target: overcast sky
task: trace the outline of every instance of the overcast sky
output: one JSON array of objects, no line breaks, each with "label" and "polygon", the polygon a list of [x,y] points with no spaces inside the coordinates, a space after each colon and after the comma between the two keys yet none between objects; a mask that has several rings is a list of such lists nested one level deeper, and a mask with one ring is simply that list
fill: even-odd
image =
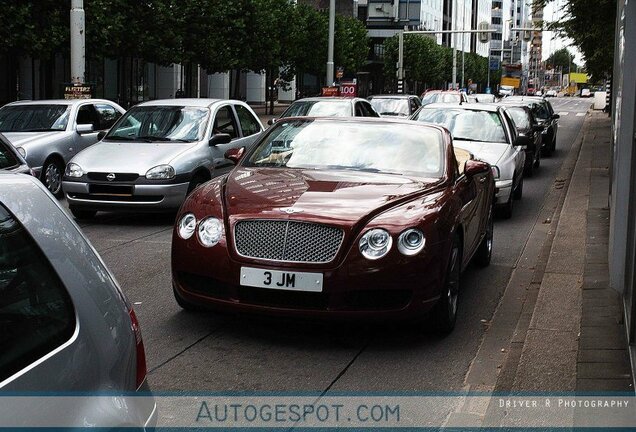
[{"label": "overcast sky", "polygon": [[[545,31],[543,38],[543,51],[542,49],[543,60],[546,60],[554,51],[567,46],[575,56],[575,62],[581,66],[583,63],[582,55],[579,50],[574,46],[570,46],[573,42],[569,39],[565,39],[557,38],[553,32]],[[563,9],[567,0],[553,0],[544,8],[544,21],[555,21],[561,18],[563,14]]]}]

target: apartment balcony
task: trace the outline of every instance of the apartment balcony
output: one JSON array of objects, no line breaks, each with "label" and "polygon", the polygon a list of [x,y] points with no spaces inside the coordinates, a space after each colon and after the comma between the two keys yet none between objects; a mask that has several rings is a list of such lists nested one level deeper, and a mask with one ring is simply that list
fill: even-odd
[{"label": "apartment balcony", "polygon": [[501,18],[503,16],[503,12],[502,9],[492,9],[491,14],[492,18],[493,17]]}]

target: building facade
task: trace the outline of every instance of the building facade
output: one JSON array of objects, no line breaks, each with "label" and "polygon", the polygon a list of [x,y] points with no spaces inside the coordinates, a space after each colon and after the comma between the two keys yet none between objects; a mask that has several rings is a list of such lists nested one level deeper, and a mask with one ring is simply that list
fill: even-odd
[{"label": "building facade", "polygon": [[[529,74],[529,84],[532,84],[537,89],[543,87],[544,71],[542,60],[542,47],[543,49],[542,35],[542,31],[534,31],[533,30],[529,48],[529,62],[528,66]],[[534,0],[532,8],[532,25],[536,28],[542,25],[543,19],[543,4],[538,0]]]}]

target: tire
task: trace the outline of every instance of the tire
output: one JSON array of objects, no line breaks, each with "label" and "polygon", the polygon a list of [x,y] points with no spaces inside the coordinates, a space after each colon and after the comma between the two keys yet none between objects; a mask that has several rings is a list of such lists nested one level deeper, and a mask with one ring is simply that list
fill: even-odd
[{"label": "tire", "polygon": [[499,214],[505,219],[509,219],[512,217],[514,205],[514,199],[513,194],[515,194],[511,191],[508,202],[503,206],[502,205],[499,209]]},{"label": "tire", "polygon": [[522,176],[517,186],[514,190],[513,192],[513,196],[515,200],[521,200],[523,195],[523,193],[524,177]]},{"label": "tire", "polygon": [[173,294],[176,301],[179,306],[183,309],[187,311],[195,312],[199,312],[205,310],[203,307],[192,303],[181,297],[174,286],[173,284]]},{"label": "tire", "polygon": [[62,179],[64,172],[64,165],[62,161],[56,158],[52,158],[47,160],[43,166],[41,176],[41,180],[52,195],[59,199],[63,197],[62,183]]},{"label": "tire", "polygon": [[210,180],[209,178],[202,174],[196,174],[191,180],[188,187],[187,194],[188,195],[190,195],[193,190],[200,185]]},{"label": "tire", "polygon": [[537,153],[536,160],[534,162],[534,168],[537,169],[540,167],[541,159],[540,152],[538,155]]},{"label": "tire", "polygon": [[549,132],[550,137],[550,141],[543,147],[542,151],[542,155],[546,157],[550,157],[554,151],[555,149],[556,143],[556,139],[555,135],[553,131]]},{"label": "tire", "polygon": [[556,150],[556,134],[554,134],[550,147],[550,154],[552,155]]},{"label": "tire", "polygon": [[533,176],[534,172],[534,165],[533,161],[529,163],[526,163],[524,166],[524,176],[531,177]]},{"label": "tire", "polygon": [[451,333],[455,326],[457,318],[457,309],[460,287],[461,266],[462,256],[462,246],[459,236],[455,233],[452,239],[452,245],[445,277],[444,284],[440,298],[434,307],[431,316],[434,325],[438,333],[445,335]]},{"label": "tire", "polygon": [[89,220],[95,217],[97,211],[91,210],[78,209],[78,208],[71,206],[70,205],[69,209],[76,220]]},{"label": "tire", "polygon": [[474,262],[481,267],[486,267],[490,265],[492,254],[493,239],[494,227],[494,223],[492,211],[489,214],[487,223],[486,227],[486,231],[485,235],[480,244],[474,257]]}]

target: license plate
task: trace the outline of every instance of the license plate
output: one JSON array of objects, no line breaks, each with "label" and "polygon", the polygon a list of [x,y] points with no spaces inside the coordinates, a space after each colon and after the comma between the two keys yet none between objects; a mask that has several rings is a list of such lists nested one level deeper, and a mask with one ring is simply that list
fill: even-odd
[{"label": "license plate", "polygon": [[246,267],[241,267],[240,285],[245,286],[283,290],[313,292],[322,292],[323,278],[323,274],[319,273],[294,272],[270,270]]}]

